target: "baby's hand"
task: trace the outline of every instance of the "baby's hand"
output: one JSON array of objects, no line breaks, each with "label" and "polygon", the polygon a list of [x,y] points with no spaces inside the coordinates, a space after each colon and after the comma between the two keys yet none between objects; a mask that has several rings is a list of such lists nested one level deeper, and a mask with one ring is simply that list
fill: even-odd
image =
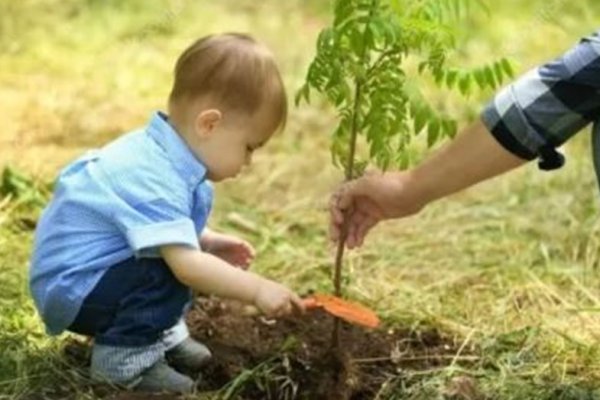
[{"label": "baby's hand", "polygon": [[255,251],[251,244],[244,240],[234,236],[210,231],[202,236],[201,243],[203,250],[227,262],[232,265],[240,267],[244,269],[248,269],[255,256]]},{"label": "baby's hand", "polygon": [[255,306],[268,317],[279,317],[291,314],[293,311],[303,313],[305,308],[301,299],[292,291],[286,287],[270,280],[264,279],[262,283],[259,287],[254,302]]}]

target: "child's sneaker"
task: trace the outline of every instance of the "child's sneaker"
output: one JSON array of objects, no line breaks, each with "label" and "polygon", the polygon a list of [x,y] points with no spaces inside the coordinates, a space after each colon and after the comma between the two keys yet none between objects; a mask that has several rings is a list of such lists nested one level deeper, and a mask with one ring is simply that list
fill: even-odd
[{"label": "child's sneaker", "polygon": [[166,357],[170,365],[171,365],[179,369],[197,371],[209,362],[212,357],[210,350],[205,346],[189,337],[170,350],[166,352]]},{"label": "child's sneaker", "polygon": [[161,360],[144,372],[141,376],[141,380],[135,385],[134,390],[142,392],[154,393],[165,392],[187,394],[192,393],[194,389],[194,382],[191,378],[176,371],[168,365],[165,361]]}]

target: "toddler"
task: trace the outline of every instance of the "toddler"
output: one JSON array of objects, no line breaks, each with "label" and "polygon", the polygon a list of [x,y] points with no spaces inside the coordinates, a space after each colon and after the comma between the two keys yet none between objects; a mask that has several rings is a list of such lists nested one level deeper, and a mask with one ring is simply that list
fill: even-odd
[{"label": "toddler", "polygon": [[251,161],[253,152],[265,144],[285,124],[287,111],[286,93],[273,57],[266,47],[245,34],[224,34],[202,38],[185,50],[176,63],[174,81],[168,104],[168,114],[155,112],[145,128],[124,135],[99,150],[89,152],[65,167],[60,173],[52,200],[44,211],[37,227],[30,274],[30,285],[36,306],[50,334],[59,334],[65,330],[94,337],[91,367],[91,377],[142,391],[190,393],[194,386],[193,380],[177,370],[198,370],[210,359],[211,353],[205,346],[191,339],[183,318],[190,303],[192,290],[250,303],[269,316],[280,316],[304,309],[297,295],[285,287],[246,270],[255,255],[252,246],[244,240],[211,231],[206,227],[213,200],[211,183],[234,177]]}]

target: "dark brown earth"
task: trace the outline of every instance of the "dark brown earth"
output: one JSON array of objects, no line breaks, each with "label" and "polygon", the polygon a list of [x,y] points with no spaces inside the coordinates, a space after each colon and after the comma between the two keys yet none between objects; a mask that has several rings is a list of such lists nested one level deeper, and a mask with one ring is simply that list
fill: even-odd
[{"label": "dark brown earth", "polygon": [[[434,330],[417,332],[386,327],[370,330],[342,323],[340,333],[340,346],[333,351],[330,346],[333,322],[333,318],[321,311],[313,311],[303,316],[271,321],[261,317],[242,316],[238,305],[215,300],[199,298],[188,316],[188,323],[193,337],[207,345],[213,352],[214,360],[203,372],[198,384],[198,391],[220,391],[222,396],[237,399],[266,399],[355,400],[372,399],[402,384],[407,371],[423,370],[448,365],[457,351],[457,345]],[[116,400],[150,399],[157,400],[175,399],[179,397],[165,395],[155,396],[117,391],[112,388],[95,386],[90,389],[97,397]],[[89,347],[79,341],[66,346],[67,359],[83,371],[88,363]],[[49,393],[44,398],[66,398],[64,390],[57,390],[56,395]]]}]

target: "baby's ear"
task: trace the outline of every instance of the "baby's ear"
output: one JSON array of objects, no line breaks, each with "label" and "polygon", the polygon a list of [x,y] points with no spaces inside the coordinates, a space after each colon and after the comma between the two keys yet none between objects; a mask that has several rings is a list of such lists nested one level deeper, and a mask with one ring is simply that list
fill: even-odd
[{"label": "baby's ear", "polygon": [[218,125],[222,121],[222,116],[221,112],[217,109],[210,109],[200,112],[197,116],[195,122],[195,131],[199,138],[206,138],[212,135]]}]

